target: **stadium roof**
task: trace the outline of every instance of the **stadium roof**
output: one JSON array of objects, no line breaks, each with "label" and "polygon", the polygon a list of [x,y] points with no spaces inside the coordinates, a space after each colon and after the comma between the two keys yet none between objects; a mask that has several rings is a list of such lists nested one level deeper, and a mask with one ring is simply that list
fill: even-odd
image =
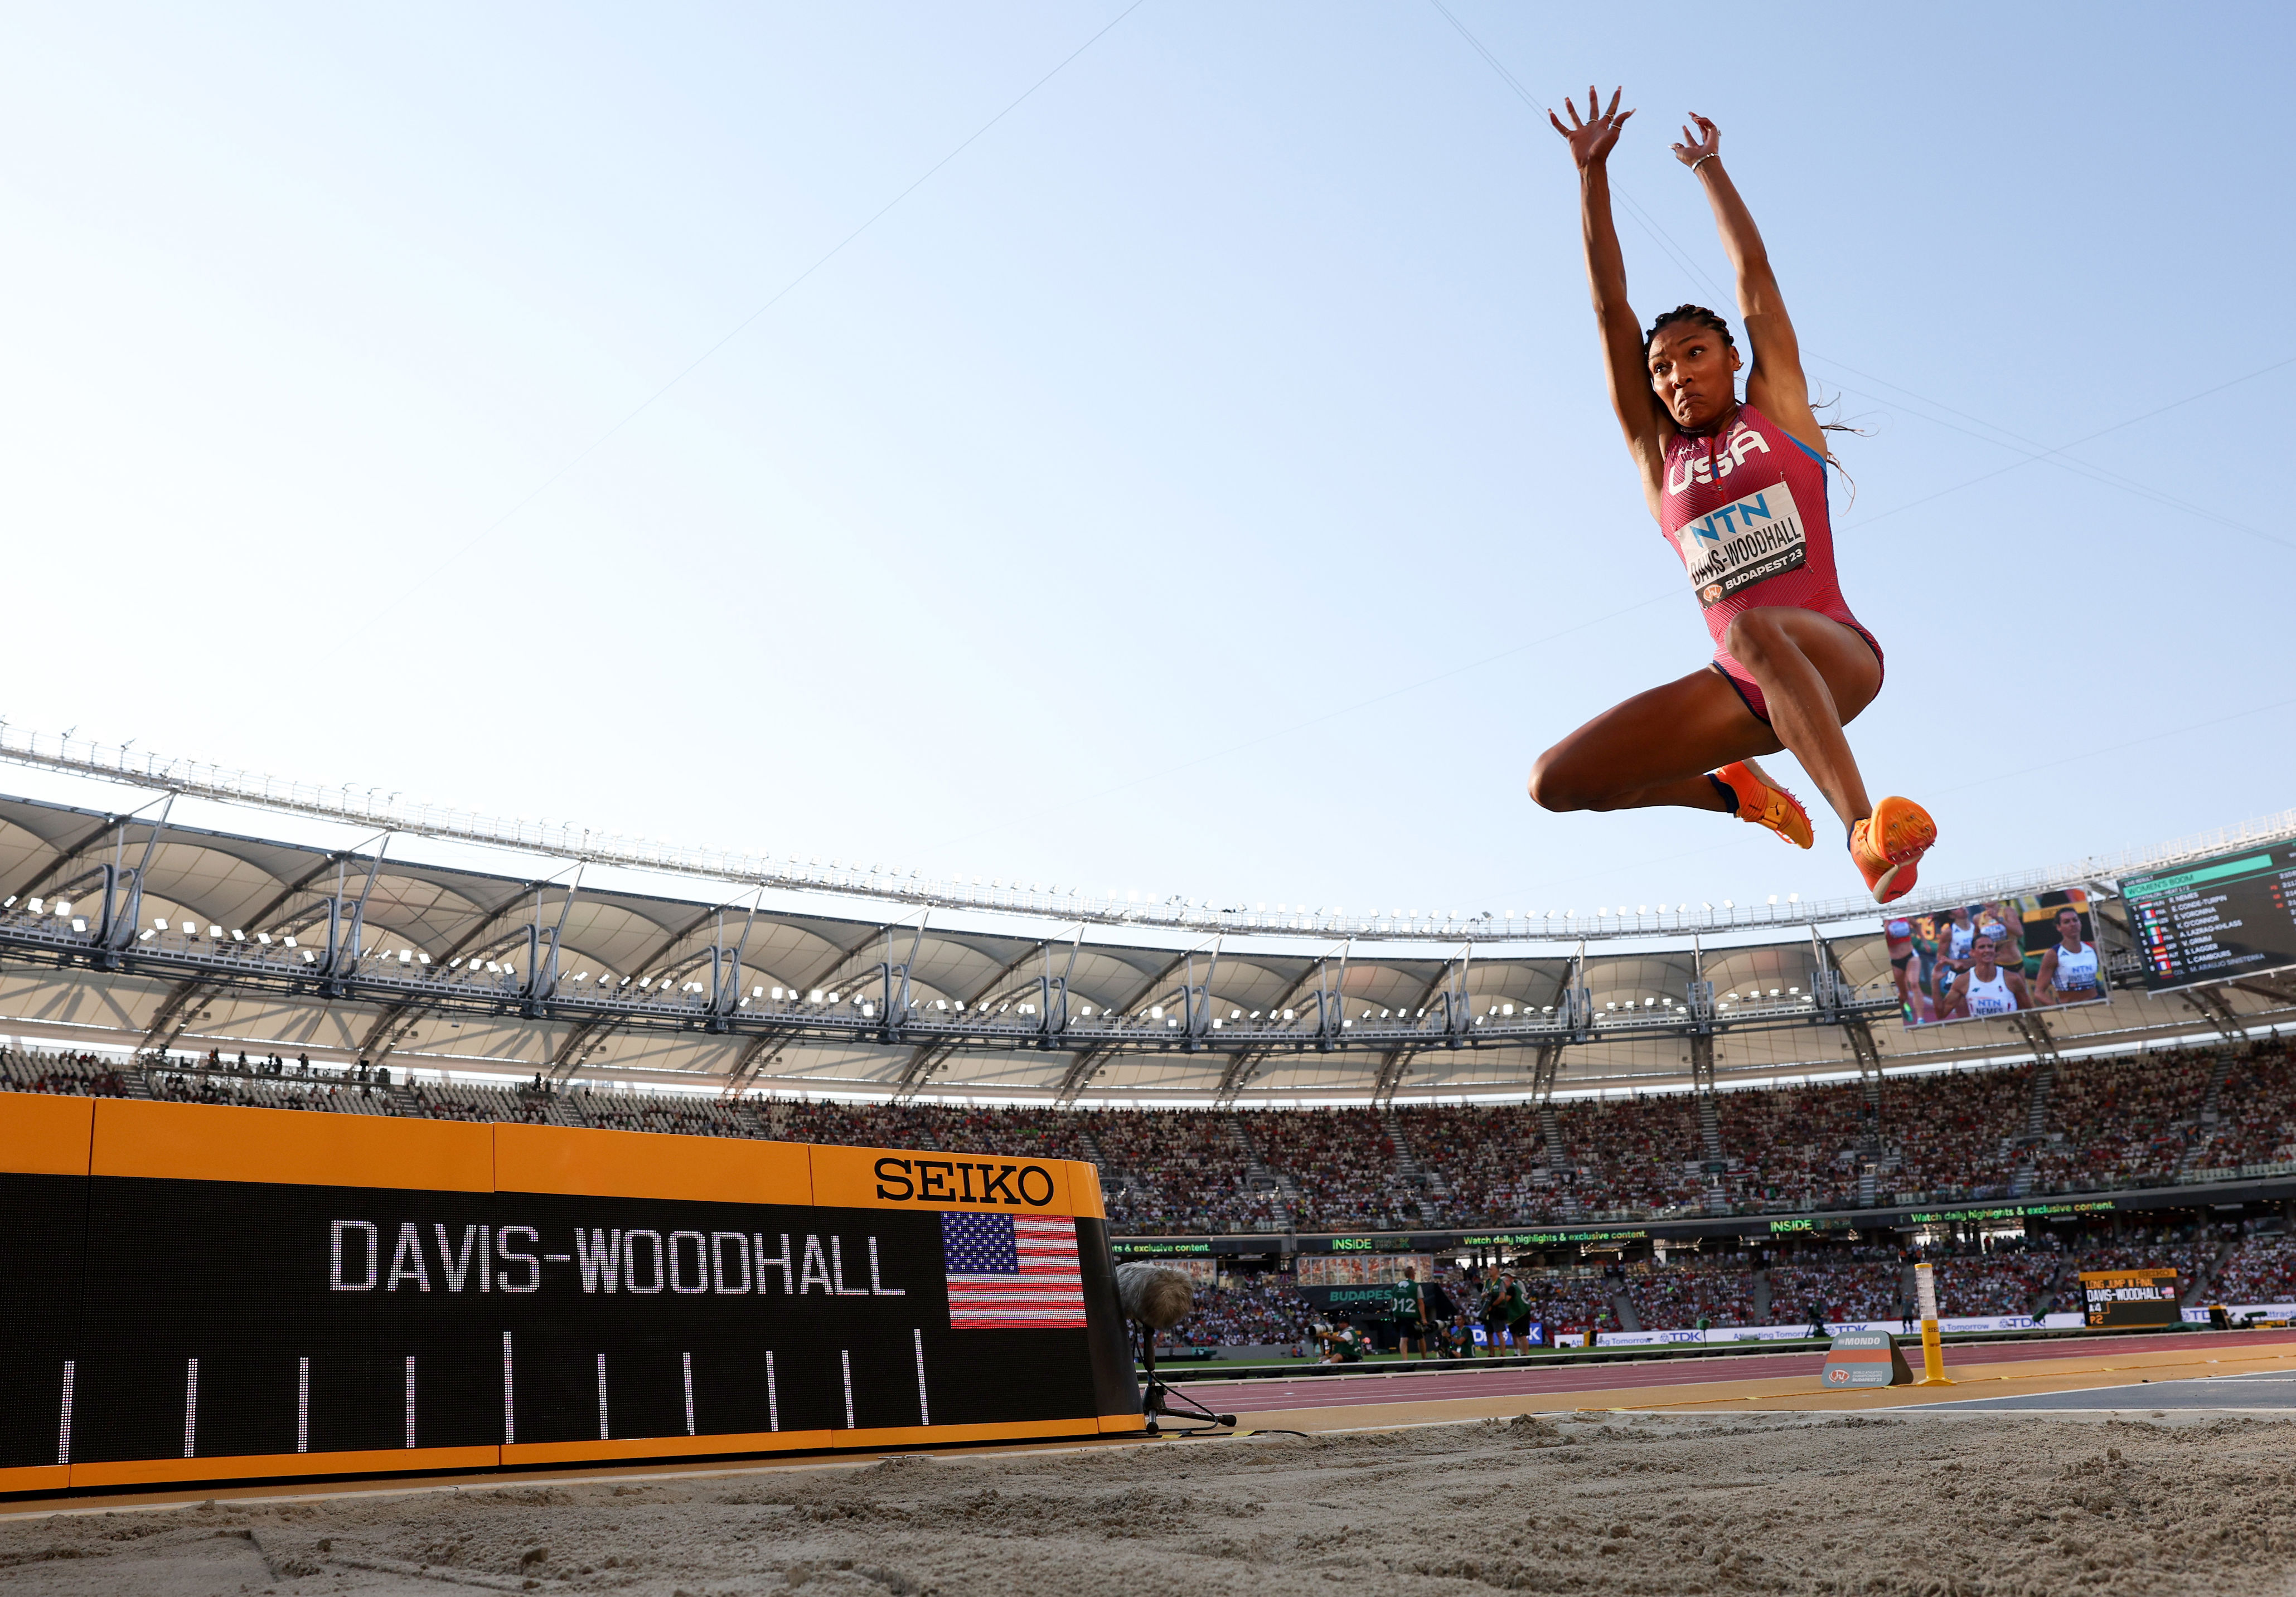
[{"label": "stadium roof", "polygon": [[[1263,907],[1168,897],[1116,900],[1039,884],[926,877],[913,869],[668,844],[547,820],[504,819],[344,784],[326,786],[0,725],[0,761],[387,831],[512,849],[527,856],[691,877],[738,888],[830,893],[904,908],[985,912],[1084,925],[1146,929],[1203,935],[1277,934],[1402,943],[1576,942],[1647,938],[1654,934],[1734,933],[1871,921],[1875,907],[1863,895],[1821,901],[1736,905],[1732,901],[1603,906],[1588,916],[1571,912],[1413,912],[1399,916],[1329,906],[1267,913]],[[2124,872],[2155,869],[2219,851],[2296,836],[2296,809],[2161,844],[1993,878],[1934,884],[1894,908],[1910,914],[2005,896],[2110,884]]]},{"label": "stadium roof", "polygon": [[[1566,947],[1415,945],[1239,934],[1193,938],[1037,915],[957,915],[812,893],[692,894],[693,879],[562,868],[549,856],[496,854],[498,871],[398,856],[380,839],[346,848],[204,829],[23,798],[0,798],[0,1033],[98,1046],[358,1057],[428,1070],[611,1078],[792,1093],[1233,1102],[1499,1094],[1681,1085],[1709,1045],[1718,1079],[1841,1073],[1868,1061],[1927,1062],[2177,1035],[2291,1013],[2296,996],[2267,979],[2237,988],[2224,1013],[2130,992],[2105,1005],[2053,1012],[2042,1039],[2003,1022],[1973,1022],[1898,1038],[1886,952],[1874,932],[1823,939],[1808,930],[1721,949],[1685,935],[1576,960]],[[1712,984],[1712,1011],[1693,1013],[1700,978]]]}]

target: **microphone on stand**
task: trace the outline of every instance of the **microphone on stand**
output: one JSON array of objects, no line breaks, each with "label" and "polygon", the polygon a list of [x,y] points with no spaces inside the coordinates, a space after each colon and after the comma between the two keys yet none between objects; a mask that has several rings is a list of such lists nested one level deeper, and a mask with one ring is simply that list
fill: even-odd
[{"label": "microphone on stand", "polygon": [[1164,1265],[1136,1261],[1119,1265],[1114,1273],[1119,1305],[1124,1315],[1143,1328],[1144,1361],[1148,1379],[1144,1407],[1149,1434],[1160,1434],[1159,1417],[1173,1413],[1172,1403],[1185,1405],[1181,1417],[1207,1420],[1217,1425],[1234,1428],[1236,1416],[1213,1413],[1183,1394],[1173,1391],[1155,1372],[1155,1333],[1177,1324],[1194,1308],[1193,1281],[1185,1272]]}]

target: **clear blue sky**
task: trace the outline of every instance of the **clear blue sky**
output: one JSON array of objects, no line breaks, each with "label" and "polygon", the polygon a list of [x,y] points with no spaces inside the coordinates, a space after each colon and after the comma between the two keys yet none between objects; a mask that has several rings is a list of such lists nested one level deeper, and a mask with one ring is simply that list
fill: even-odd
[{"label": "clear blue sky", "polygon": [[[20,8],[0,67],[0,487],[11,545],[10,719],[290,774],[678,839],[1042,882],[1284,904],[1473,912],[1855,889],[1837,843],[1804,856],[1718,815],[1546,816],[1522,796],[1537,751],[1587,715],[1707,658],[1695,606],[1644,512],[1605,403],[1579,262],[1573,179],[1560,143],[1431,4],[1144,4],[781,300],[727,334],[1107,23],[1116,4]],[[1448,3],[1538,99],[1622,80],[1636,106],[1614,174],[1687,265],[1622,217],[1636,307],[1717,298],[1724,273],[1700,196],[1664,147],[1687,109],[1708,112],[1768,240],[1815,374],[1871,436],[1842,442],[1857,498],[1834,504],[1846,592],[1890,652],[1885,695],[1852,732],[1874,787],[1927,799],[1945,833],[1931,872],[1968,877],[2167,837],[2293,802],[2284,407],[2295,364],[2037,463],[2029,458],[2292,356],[2286,7],[1540,8]],[[2192,735],[2112,746],[2244,711]]]}]

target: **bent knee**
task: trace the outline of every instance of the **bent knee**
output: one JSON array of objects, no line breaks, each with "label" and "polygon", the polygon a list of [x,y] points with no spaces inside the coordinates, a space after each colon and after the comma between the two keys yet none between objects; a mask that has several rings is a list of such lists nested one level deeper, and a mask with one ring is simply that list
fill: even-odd
[{"label": "bent knee", "polygon": [[1771,661],[1782,647],[1792,647],[1781,620],[1764,608],[1746,610],[1732,619],[1726,629],[1723,643],[1725,651],[1735,660],[1750,667]]},{"label": "bent knee", "polygon": [[1573,762],[1550,749],[1536,762],[1528,784],[1529,797],[1542,808],[1557,813],[1601,809],[1606,795],[1587,780],[1587,774],[1573,768]]}]

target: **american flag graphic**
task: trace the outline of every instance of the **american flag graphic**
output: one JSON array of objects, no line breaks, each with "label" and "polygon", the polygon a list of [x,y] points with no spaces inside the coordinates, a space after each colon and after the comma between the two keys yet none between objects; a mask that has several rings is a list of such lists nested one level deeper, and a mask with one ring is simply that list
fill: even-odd
[{"label": "american flag graphic", "polygon": [[941,1218],[952,1329],[1083,1328],[1086,1323],[1074,1222],[1071,1218],[945,1212]]}]

